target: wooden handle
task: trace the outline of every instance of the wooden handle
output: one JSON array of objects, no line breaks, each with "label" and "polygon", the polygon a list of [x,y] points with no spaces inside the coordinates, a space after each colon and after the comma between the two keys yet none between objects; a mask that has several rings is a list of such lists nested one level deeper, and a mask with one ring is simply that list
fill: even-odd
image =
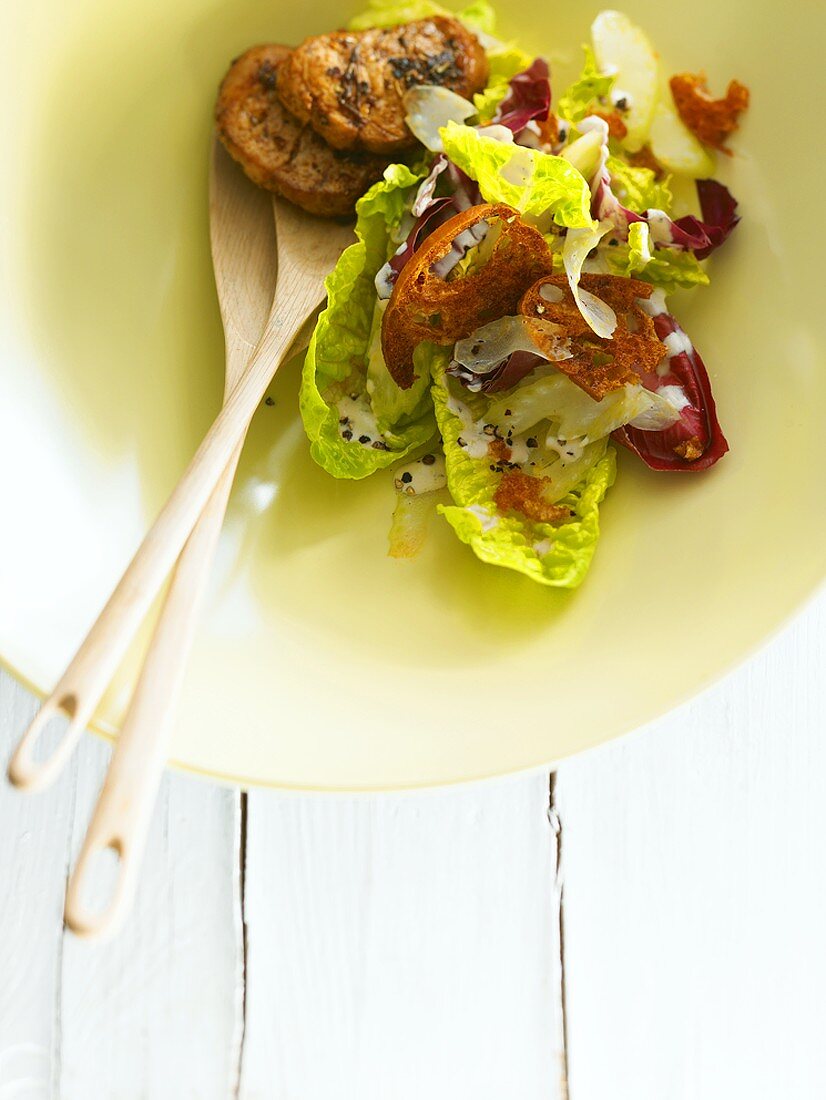
[{"label": "wooden handle", "polygon": [[[236,386],[100,614],[50,696],[24,734],[10,762],[8,776],[16,786],[31,790],[42,788],[54,779],[72,752],[138,628],[185,543],[245,431],[276,370],[290,348],[306,317],[322,300],[324,291],[319,277],[303,278],[300,268],[279,271],[279,282],[267,327],[241,381]],[[35,760],[35,744],[51,718],[61,711],[71,719],[57,746],[45,760]]]},{"label": "wooden handle", "polygon": [[[243,443],[239,444],[183,550],[175,570],[123,726],[77,862],[68,882],[64,913],[66,925],[79,936],[95,936],[113,934],[130,908],[144,851],[155,795],[165,763],[168,739],[205,584],[222,524]],[[119,855],[114,887],[105,906],[92,907],[87,900],[96,856],[110,848]]]}]

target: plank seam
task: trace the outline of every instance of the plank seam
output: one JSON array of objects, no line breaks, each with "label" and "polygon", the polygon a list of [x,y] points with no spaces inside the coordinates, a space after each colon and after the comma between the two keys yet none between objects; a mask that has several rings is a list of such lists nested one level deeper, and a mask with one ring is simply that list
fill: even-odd
[{"label": "plank seam", "polygon": [[562,821],[558,808],[556,795],[557,773],[551,772],[549,778],[549,794],[548,817],[555,839],[554,889],[557,897],[559,955],[560,975],[559,987],[560,1005],[561,1072],[560,1091],[560,1100],[570,1100],[568,1077],[568,1027],[566,995],[564,893],[564,884],[562,862],[563,839],[562,834]]},{"label": "plank seam", "polygon": [[248,937],[246,903],[246,872],[248,825],[248,793],[241,790],[239,802],[238,885],[238,913],[240,926],[241,940],[240,972],[239,976],[240,996],[237,1045],[237,1057],[234,1083],[232,1089],[232,1100],[241,1100],[244,1052],[246,1036],[247,993],[246,987],[248,955]]},{"label": "plank seam", "polygon": [[[64,951],[66,937],[69,933],[63,921],[62,906],[59,918],[60,926],[56,956],[55,995],[53,1020],[52,1095],[58,1098],[61,1093],[62,1071],[62,1047],[63,1033],[62,1016]],[[67,816],[68,827],[65,842],[64,879],[64,896],[67,889],[72,866],[72,840],[77,809],[79,780],[79,767],[78,756],[75,752],[70,760],[71,778],[71,794],[69,812]]]}]

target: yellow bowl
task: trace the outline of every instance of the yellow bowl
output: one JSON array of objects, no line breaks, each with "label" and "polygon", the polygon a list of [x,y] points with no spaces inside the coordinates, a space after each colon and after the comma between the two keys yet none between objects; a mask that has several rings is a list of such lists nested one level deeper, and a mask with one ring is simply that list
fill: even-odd
[{"label": "yellow bowl", "polygon": [[[627,453],[602,512],[603,535],[591,574],[578,593],[549,592],[514,574],[481,565],[437,520],[421,559],[403,564],[386,557],[386,534],[393,498],[391,475],[357,483],[335,482],[311,462],[297,413],[297,365],[284,370],[257,416],[241,468],[183,695],[171,754],[177,763],[230,781],[325,789],[388,788],[449,783],[547,764],[640,725],[698,690],[757,644],[814,589],[823,573],[826,530],[823,487],[824,333],[818,305],[822,275],[822,173],[818,137],[826,93],[815,79],[826,30],[826,6],[789,8],[779,28],[775,6],[700,0],[680,10],[652,0],[629,0],[626,11],[650,31],[668,69],[707,70],[714,89],[735,75],[753,88],[752,108],[731,158],[720,158],[720,174],[740,199],[743,223],[711,267],[712,287],[679,304],[678,313],[707,361],[732,452],[708,475],[676,477],[653,474]],[[36,0],[4,5],[2,239],[0,456],[3,532],[0,542],[0,653],[7,664],[38,689],[54,682],[220,404],[222,344],[208,253],[206,166],[213,91],[229,59],[254,41],[293,41],[340,24],[353,13],[327,0],[277,5],[268,0],[147,0],[128,2]],[[556,90],[575,71],[596,5],[566,2],[543,6],[520,0],[502,6],[503,32],[552,58]],[[135,657],[98,712],[99,729],[117,728]]]}]

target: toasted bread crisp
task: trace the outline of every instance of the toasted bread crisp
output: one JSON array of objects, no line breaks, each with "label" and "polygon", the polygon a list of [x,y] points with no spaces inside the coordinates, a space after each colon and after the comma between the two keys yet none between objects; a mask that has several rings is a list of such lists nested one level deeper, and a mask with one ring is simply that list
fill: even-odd
[{"label": "toasted bread crisp", "polygon": [[360,32],[338,32],[309,38],[296,48],[285,64],[278,93],[284,106],[303,122],[310,124],[329,144],[339,149],[364,150],[376,153],[398,153],[417,144],[405,122],[404,93],[415,85],[440,85],[468,98],[484,87],[488,77],[488,61],[479,39],[456,19],[438,16],[390,28],[374,28]]},{"label": "toasted bread crisp", "polygon": [[670,86],[675,105],[682,120],[700,141],[731,156],[731,151],[725,147],[726,139],[738,129],[740,113],[748,107],[750,96],[749,89],[735,79],[729,83],[726,96],[720,99],[713,99],[708,91],[705,74],[681,73],[671,77]]},{"label": "toasted bread crisp", "polygon": [[[427,341],[442,345],[453,345],[487,322],[515,312],[518,302],[528,287],[553,269],[551,252],[540,232],[522,222],[517,212],[507,205],[482,204],[455,215],[429,237],[403,268],[394,287],[382,322],[382,350],[390,374],[402,389],[408,389],[414,382],[413,353],[418,344]],[[488,234],[481,246],[489,254],[482,266],[464,275],[455,271],[444,279],[432,268],[450,253],[457,237],[483,222],[488,222]]]},{"label": "toasted bread crisp", "polygon": [[387,158],[363,154],[344,154],[331,148],[308,126],[298,120],[285,109],[276,93],[282,66],[290,54],[289,48],[281,45],[262,45],[248,50],[232,64],[220,87],[215,113],[218,135],[229,152],[256,184],[277,193],[311,213],[328,217],[345,216],[352,213],[357,200],[381,175],[388,162]]},{"label": "toasted bread crisp", "polygon": [[[576,305],[566,276],[558,275],[541,279],[526,292],[519,305],[519,312],[528,317],[548,320],[562,326],[571,343],[572,358],[554,362],[556,367],[596,400],[625,385],[640,382],[635,366],[642,371],[653,370],[666,354],[666,348],[655,333],[653,319],[641,309],[636,299],[650,297],[652,285],[634,279],[608,275],[583,274],[579,286],[609,305],[617,314],[617,325],[612,337],[607,339],[597,336],[589,326]],[[534,338],[541,350],[543,334],[538,330]]]},{"label": "toasted bread crisp", "polygon": [[571,510],[565,506],[548,502],[544,497],[545,489],[552,485],[551,479],[543,476],[531,475],[519,470],[510,470],[505,472],[494,494],[494,502],[500,512],[517,511],[532,521],[556,524],[571,518]]}]

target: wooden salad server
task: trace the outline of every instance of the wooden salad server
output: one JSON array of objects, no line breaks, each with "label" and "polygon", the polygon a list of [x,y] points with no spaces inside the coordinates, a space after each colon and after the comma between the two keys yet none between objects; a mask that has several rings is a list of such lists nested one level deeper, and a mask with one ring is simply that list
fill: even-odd
[{"label": "wooden salad server", "polygon": [[[158,786],[166,760],[169,735],[203,592],[219,536],[243,442],[241,438],[177,562],[75,867],[68,880],[64,915],[67,926],[80,935],[91,936],[114,932],[131,906]],[[225,340],[225,402],[245,373],[247,365],[265,329],[276,286],[276,243],[272,198],[245,177],[217,140],[213,139],[210,161],[209,190],[211,253]],[[105,907],[89,906],[88,885],[96,854],[110,848],[118,852],[117,876]]]},{"label": "wooden salad server", "polygon": [[[9,764],[9,777],[16,786],[31,790],[42,788],[55,778],[71,754],[140,625],[244,437],[247,427],[271,380],[307,320],[324,300],[324,280],[346,246],[354,241],[353,227],[314,217],[273,196],[277,249],[277,284],[263,332],[240,378],[176,487],[80,647],[23,736]],[[220,234],[227,246],[214,258],[224,317],[245,311],[249,292],[243,252],[244,229],[235,232],[227,225]],[[57,745],[45,759],[35,759],[36,741],[52,718],[61,714],[69,719]],[[149,701],[142,688],[137,704],[140,711]],[[187,627],[181,626],[176,638],[185,640]],[[149,658],[157,669],[162,659],[156,655]],[[182,608],[184,600],[176,597],[174,607]],[[177,673],[166,684],[175,687]]]}]

